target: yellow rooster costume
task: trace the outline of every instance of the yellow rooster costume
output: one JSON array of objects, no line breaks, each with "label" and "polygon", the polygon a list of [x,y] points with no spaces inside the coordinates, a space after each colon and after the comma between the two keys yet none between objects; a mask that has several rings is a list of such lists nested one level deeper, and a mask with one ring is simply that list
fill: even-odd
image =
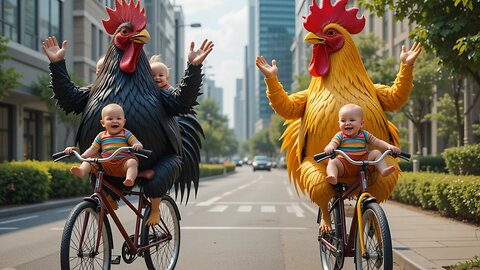
[{"label": "yellow rooster costume", "polygon": [[[365,18],[356,18],[357,8],[345,9],[348,0],[339,0],[332,6],[329,0],[324,0],[321,8],[313,0],[309,15],[305,19],[304,26],[309,32],[304,41],[314,44],[312,49],[313,53],[309,69],[312,78],[308,89],[288,96],[276,76],[265,78],[267,89],[266,93],[275,112],[287,121],[288,126],[282,137],[283,141],[282,150],[286,149],[287,168],[290,180],[294,184],[296,189],[308,194],[311,200],[321,207],[322,213],[327,213],[327,205],[334,192],[330,184],[325,181],[327,160],[320,163],[314,162],[313,155],[322,152],[333,136],[339,130],[338,119],[339,108],[351,102],[364,108],[364,128],[380,139],[398,146],[399,142],[396,127],[387,120],[384,111],[395,111],[402,107],[407,101],[413,85],[413,65],[401,64],[399,72],[392,86],[374,84],[369,77],[362,62],[358,51],[350,35],[359,33],[365,25]],[[395,159],[388,155],[387,166],[395,165],[396,171],[387,177],[383,177],[373,169],[369,173],[369,190],[380,202],[387,199],[396,184],[400,170]],[[351,183],[356,179],[339,179],[340,182]],[[257,57],[257,66],[263,71],[259,65]]]}]

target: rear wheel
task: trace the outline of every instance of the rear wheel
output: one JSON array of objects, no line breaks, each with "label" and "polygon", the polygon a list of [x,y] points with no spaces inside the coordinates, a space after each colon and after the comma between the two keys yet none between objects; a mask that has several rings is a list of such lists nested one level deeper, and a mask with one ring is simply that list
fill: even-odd
[{"label": "rear wheel", "polygon": [[177,207],[173,199],[168,196],[163,196],[160,205],[161,220],[159,225],[151,226],[146,226],[145,223],[150,213],[150,206],[147,207],[143,220],[141,236],[141,242],[142,246],[146,246],[153,242],[162,241],[162,242],[155,246],[153,246],[144,252],[144,258],[148,269],[155,269],[162,270],[166,269],[170,270],[175,268],[179,256],[180,246],[180,218]]},{"label": "rear wheel", "polygon": [[[319,229],[319,237],[320,255],[322,266],[324,270],[331,270],[340,269],[343,267],[344,257],[343,248],[342,231],[340,215],[338,204],[330,212],[330,218],[332,222],[331,224],[332,230],[330,233],[322,233]],[[332,207],[333,199],[329,202],[329,210]],[[318,222],[320,225],[320,220],[321,214],[319,210],[319,212]]]},{"label": "rear wheel", "polygon": [[88,201],[84,201],[77,205],[72,211],[66,222],[61,242],[60,256],[61,262],[61,269],[65,270],[70,269],[110,269],[111,263],[111,235],[110,228],[107,217],[105,215],[100,236],[100,242],[98,252],[95,252],[98,234],[99,220],[99,214],[97,211],[97,206],[94,202]]},{"label": "rear wheel", "polygon": [[355,259],[356,269],[382,269],[389,270],[393,269],[393,259],[391,237],[388,222],[385,214],[381,207],[376,203],[370,203],[365,206],[362,216],[363,240],[365,247],[365,256],[362,256],[362,252],[360,244],[359,230],[357,229],[355,252]]}]

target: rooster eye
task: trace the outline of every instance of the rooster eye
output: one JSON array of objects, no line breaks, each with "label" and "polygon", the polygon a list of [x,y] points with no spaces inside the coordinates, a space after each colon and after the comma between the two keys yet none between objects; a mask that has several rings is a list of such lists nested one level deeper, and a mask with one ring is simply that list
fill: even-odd
[{"label": "rooster eye", "polygon": [[127,34],[128,30],[127,32],[127,29],[124,28],[121,32],[123,33],[121,34]]},{"label": "rooster eye", "polygon": [[333,30],[328,30],[327,33],[329,36],[333,36],[335,33],[335,31]]}]

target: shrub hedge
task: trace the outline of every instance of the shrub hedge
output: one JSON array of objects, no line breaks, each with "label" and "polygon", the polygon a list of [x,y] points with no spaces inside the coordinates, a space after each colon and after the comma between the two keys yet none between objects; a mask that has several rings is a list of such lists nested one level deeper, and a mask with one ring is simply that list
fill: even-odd
[{"label": "shrub hedge", "polygon": [[[446,173],[448,172],[445,160],[442,156],[420,156],[418,157],[413,157],[412,160],[418,160],[419,162],[420,167],[420,171],[425,172],[431,172]],[[404,171],[413,171],[413,162],[400,161],[399,164],[401,170]]]},{"label": "shrub hedge", "polygon": [[458,176],[449,174],[427,173],[417,173],[403,172],[400,177],[396,186],[392,194],[391,199],[401,202],[422,207],[426,209],[436,210],[441,212],[448,216],[457,217],[475,222],[480,222],[480,177],[474,176]]},{"label": "shrub hedge", "polygon": [[450,173],[458,175],[480,175],[480,144],[473,144],[460,147],[449,148],[444,151],[443,155],[446,161],[446,165]]}]

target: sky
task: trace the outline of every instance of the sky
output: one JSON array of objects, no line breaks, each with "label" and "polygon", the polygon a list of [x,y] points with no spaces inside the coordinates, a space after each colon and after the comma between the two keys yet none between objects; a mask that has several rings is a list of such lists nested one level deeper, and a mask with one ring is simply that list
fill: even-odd
[{"label": "sky", "polygon": [[234,106],[234,98],[236,94],[236,78],[243,78],[244,56],[244,49],[248,42],[248,32],[247,34],[248,25],[247,0],[176,0],[174,4],[183,6],[185,18],[185,24],[197,23],[201,23],[202,27],[198,28],[185,27],[185,46],[188,51],[190,42],[194,40],[196,49],[206,37],[214,42],[214,49],[204,64],[206,76],[215,81],[215,85],[223,88],[223,114],[227,115],[229,119],[229,126],[233,128]]}]

